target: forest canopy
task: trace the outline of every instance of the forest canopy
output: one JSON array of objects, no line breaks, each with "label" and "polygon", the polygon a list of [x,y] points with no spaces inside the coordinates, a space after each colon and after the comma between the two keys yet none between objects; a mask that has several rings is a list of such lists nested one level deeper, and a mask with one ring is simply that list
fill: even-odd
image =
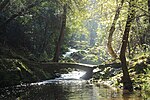
[{"label": "forest canopy", "polygon": [[[129,74],[128,69],[129,65],[136,57],[142,55],[142,60],[145,56],[148,58],[150,54],[150,0],[0,0],[0,57],[14,59],[12,58],[22,59],[39,62],[66,62],[94,64],[115,63],[120,63],[122,68],[123,74],[123,88],[131,91],[133,90],[132,81]],[[68,58],[63,55],[72,48],[78,52],[71,54]],[[143,64],[149,63],[149,61],[144,61]]]},{"label": "forest canopy", "polygon": [[[96,45],[100,46],[105,52],[103,56],[107,58],[114,57],[118,57],[120,51],[122,38],[126,23],[129,5],[130,0],[69,0],[31,0],[33,1],[27,0],[2,0],[0,4],[0,13],[1,11],[0,18],[0,32],[1,44],[5,43],[14,47],[18,47],[29,52],[29,55],[33,55],[37,58],[39,58],[46,54],[47,57],[51,59],[54,55],[56,42],[58,41],[59,36],[61,28],[63,12],[63,7],[66,3],[66,10],[67,8],[66,17],[66,25],[64,38],[61,49],[61,54],[66,50],[65,48],[69,47],[71,40],[76,39],[80,40],[81,37],[85,37],[85,41],[87,41],[89,45],[93,46]],[[127,53],[129,57],[131,57],[138,53],[145,52],[149,50],[150,37],[148,33],[150,28],[149,27],[150,19],[149,15],[150,9],[149,4],[149,0],[137,0],[134,6],[135,12],[134,20],[131,27],[129,38]],[[113,49],[113,53],[110,52],[109,45]],[[107,41],[109,41],[108,49],[106,49]],[[114,35],[108,35],[112,33]]]}]

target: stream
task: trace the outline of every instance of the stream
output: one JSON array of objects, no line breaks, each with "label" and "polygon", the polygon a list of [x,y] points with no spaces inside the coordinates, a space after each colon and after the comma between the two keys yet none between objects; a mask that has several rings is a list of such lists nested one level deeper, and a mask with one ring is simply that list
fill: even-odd
[{"label": "stream", "polygon": [[97,85],[91,84],[84,80],[48,80],[46,81],[32,84],[24,85],[20,85],[12,87],[1,89],[0,98],[0,100],[150,100],[148,99],[141,99],[143,98],[139,95],[141,94],[133,94],[125,96],[123,96],[121,91],[117,91],[106,87],[106,86],[101,85]]},{"label": "stream", "polygon": [[80,51],[73,48],[68,48],[69,51],[64,54],[63,53],[63,57],[69,57],[72,53]]},{"label": "stream", "polygon": [[107,87],[107,86],[101,84],[97,84],[97,85],[90,82],[90,80],[83,80],[78,77],[81,77],[84,73],[85,72],[76,71],[66,74],[62,74],[60,78],[57,78],[52,80],[48,80],[41,82],[34,83],[28,84],[24,84],[11,87],[0,88],[0,100],[150,100],[150,99],[142,99],[140,92],[135,94],[125,95],[123,95],[122,91]]},{"label": "stream", "polygon": [[[136,91],[136,93],[125,95],[123,95],[122,91],[117,89],[111,88],[102,84],[94,84],[89,80],[82,80],[81,78],[85,73],[86,72],[82,71],[77,70],[79,71],[74,71],[67,74],[61,74],[61,76],[57,78],[40,82],[33,83],[27,84],[23,84],[15,86],[10,87],[0,88],[0,100],[150,100],[149,96],[144,97],[141,93]],[[76,52],[79,50],[71,49],[70,48],[70,52],[67,52],[65,56],[64,54],[65,57],[70,55],[71,53]]]}]

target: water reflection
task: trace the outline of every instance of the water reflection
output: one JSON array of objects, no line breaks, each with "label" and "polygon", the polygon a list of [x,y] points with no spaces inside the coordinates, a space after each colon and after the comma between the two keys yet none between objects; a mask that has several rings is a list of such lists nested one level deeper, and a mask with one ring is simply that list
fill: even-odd
[{"label": "water reflection", "polygon": [[70,79],[79,79],[84,75],[85,75],[86,72],[84,71],[73,71],[71,72],[70,72],[66,74],[61,74],[61,77],[57,78],[58,79],[67,79],[65,80]]},{"label": "water reflection", "polygon": [[[95,86],[95,85],[87,83],[87,81],[81,80],[61,80],[57,81],[51,80],[46,81],[48,82],[44,81],[43,84],[39,84],[35,83],[30,85],[24,86],[18,86],[9,88],[1,89],[0,96],[0,100],[142,100],[141,96],[138,94],[124,95],[123,96],[121,91],[118,91],[114,90],[102,85]],[[147,98],[146,100],[148,100]]]}]

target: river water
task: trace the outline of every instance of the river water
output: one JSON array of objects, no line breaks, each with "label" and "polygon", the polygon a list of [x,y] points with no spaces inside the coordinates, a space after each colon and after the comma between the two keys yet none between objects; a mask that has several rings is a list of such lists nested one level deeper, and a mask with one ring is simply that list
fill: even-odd
[{"label": "river water", "polygon": [[[43,82],[43,84],[38,84],[23,86],[18,86],[6,88],[1,90],[0,100],[145,100],[140,97],[140,94],[135,94],[127,96],[122,96],[122,92],[121,91],[117,91],[106,87],[106,86],[101,85],[97,86],[92,84],[87,83],[87,81],[81,80],[50,80]],[[144,99],[147,100],[149,99]]]},{"label": "river water", "polygon": [[[121,91],[110,88],[107,87],[101,84],[97,85],[85,80],[82,80],[78,77],[81,77],[84,73],[85,72],[75,71],[74,72],[67,74],[69,75],[65,74],[61,75],[61,77],[53,80],[48,80],[41,82],[34,83],[28,84],[19,85],[11,87],[1,88],[0,91],[0,100],[150,100],[148,99],[143,99],[140,93],[133,94],[129,95],[123,95]],[[73,74],[72,76],[70,75]],[[76,78],[74,77],[77,76]]]},{"label": "river water", "polygon": [[[89,81],[80,79],[85,73],[84,71],[74,71],[67,74],[63,74],[58,78],[52,80],[48,80],[41,82],[34,83],[28,84],[24,84],[10,87],[0,88],[0,100],[150,100],[150,96],[144,95],[144,96],[139,92],[134,93],[129,95],[123,95],[122,91],[110,88],[104,85],[100,84],[97,85],[90,82]],[[63,56],[66,57],[70,56],[71,53],[76,52],[79,50],[72,49],[70,48],[69,52],[68,52]]]}]

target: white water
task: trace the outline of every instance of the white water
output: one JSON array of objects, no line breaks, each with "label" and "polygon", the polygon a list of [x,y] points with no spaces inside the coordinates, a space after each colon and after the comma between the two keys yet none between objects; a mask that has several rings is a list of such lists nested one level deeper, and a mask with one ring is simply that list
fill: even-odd
[{"label": "white water", "polygon": [[69,57],[72,53],[80,51],[78,50],[70,48],[67,48],[70,50],[64,54],[63,57]]},{"label": "white water", "polygon": [[71,72],[67,73],[69,74],[61,74],[61,77],[59,78],[55,78],[58,79],[62,79],[60,80],[65,79],[65,80],[74,79],[79,79],[87,72],[83,71],[73,71]]},{"label": "white water", "polygon": [[89,52],[86,50],[79,50],[72,48],[67,48],[70,50],[64,54],[63,53],[63,57],[68,57],[73,53],[75,53],[79,51],[83,51],[87,53]]},{"label": "white water", "polygon": [[[80,80],[80,78],[87,72],[83,71],[71,71],[73,72],[69,72],[68,74],[60,74],[62,75],[58,78],[52,79],[53,80],[48,80],[40,82],[35,83],[31,83],[31,85],[43,85],[49,83],[55,83],[68,82],[72,82],[76,80]],[[67,81],[70,80],[72,81]]]}]

